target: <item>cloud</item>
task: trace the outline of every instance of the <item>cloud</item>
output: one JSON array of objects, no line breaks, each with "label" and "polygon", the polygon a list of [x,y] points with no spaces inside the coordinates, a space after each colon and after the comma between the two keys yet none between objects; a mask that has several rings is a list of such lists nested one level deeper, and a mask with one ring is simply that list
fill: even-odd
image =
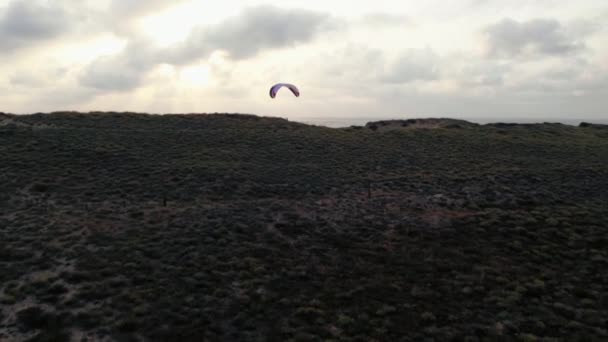
[{"label": "cloud", "polygon": [[73,108],[77,108],[90,101],[98,95],[96,91],[71,84],[67,84],[60,87],[43,89],[38,93],[34,94],[30,97],[30,101],[34,103],[35,110],[45,112],[57,110],[68,110]]},{"label": "cloud", "polygon": [[112,0],[109,4],[107,10],[99,14],[100,20],[98,24],[100,29],[106,29],[109,27],[116,34],[127,36],[137,35],[137,29],[132,25],[136,20],[149,14],[160,12],[169,8],[177,6],[187,0]]},{"label": "cloud", "polygon": [[148,0],[144,1],[138,0],[112,0],[109,6],[109,11],[113,16],[126,17],[137,17],[165,9],[176,5],[176,3],[183,2],[185,0]]},{"label": "cloud", "polygon": [[225,52],[231,60],[243,60],[253,57],[266,50],[283,48],[310,41],[324,28],[332,27],[327,14],[307,10],[285,9],[269,6],[260,6],[246,9],[242,14],[228,19],[214,26],[195,28],[183,42],[168,48],[158,48],[148,40],[135,37],[119,55],[101,57],[87,67],[80,79],[82,85],[99,89],[122,91],[137,88],[146,73],[159,64],[169,64],[178,66],[190,64],[200,59],[207,58],[215,51]]},{"label": "cloud", "polygon": [[374,13],[370,13],[361,17],[358,23],[375,28],[389,27],[400,26],[409,26],[413,24],[412,20],[408,17],[404,15],[387,13],[379,12]]},{"label": "cloud", "polygon": [[108,3],[88,0],[57,0],[53,1],[35,0],[11,0],[3,10],[0,6],[0,55],[4,52],[11,52],[21,48],[31,47],[42,42],[50,41],[69,33],[75,33],[86,38],[92,35],[108,32],[127,37],[136,36],[138,32],[133,23],[138,19],[149,14],[155,13],[180,4],[187,0],[112,0]]},{"label": "cloud", "polygon": [[145,39],[136,38],[131,41],[120,54],[112,56],[105,56],[98,58],[85,68],[84,72],[80,75],[79,80],[80,84],[92,88],[108,91],[121,91],[130,90],[138,87],[147,72],[157,64],[163,63],[159,53],[159,49],[155,48],[151,42]]},{"label": "cloud", "polygon": [[495,89],[501,87],[505,84],[506,80],[513,69],[512,64],[497,61],[485,60],[478,60],[471,56],[456,56],[451,57],[463,65],[460,67],[456,68],[453,77],[458,80],[458,82],[468,89],[475,90],[472,88],[483,87]]},{"label": "cloud", "polygon": [[28,0],[26,1],[11,1],[6,8],[0,17],[0,50],[9,52],[29,45],[33,43],[48,40],[56,37],[70,30],[69,12],[59,4],[52,2],[48,3],[34,0]]},{"label": "cloud", "polygon": [[259,6],[247,9],[240,15],[226,20],[218,25],[208,28],[202,28],[195,30],[176,53],[175,58],[188,60],[194,56],[199,56],[215,50],[222,50],[227,52],[232,59],[245,59],[253,56],[266,49],[280,48],[310,41],[328,24],[329,15],[313,11],[294,9],[283,9],[271,6]]},{"label": "cloud", "polygon": [[569,32],[559,21],[551,19],[536,19],[524,22],[520,22],[510,19],[505,19],[495,24],[488,26],[484,31],[486,37],[487,51],[487,56],[491,57],[510,58],[515,58],[524,56],[537,55],[562,56],[574,54],[584,48],[584,44]]},{"label": "cloud", "polygon": [[102,90],[129,90],[137,87],[143,77],[143,69],[137,68],[122,60],[110,57],[102,57],[93,62],[88,68],[86,72],[79,79],[81,84],[85,86]]},{"label": "cloud", "polygon": [[516,82],[509,85],[509,91],[518,94],[551,94],[560,96],[585,93],[592,94],[605,91],[608,87],[608,70],[603,70],[594,65],[582,60],[569,60],[568,63],[554,66],[545,70],[533,71],[523,76]]},{"label": "cloud", "polygon": [[12,73],[9,77],[10,84],[15,87],[32,88],[39,88],[47,86],[52,83],[55,83],[67,75],[68,69],[64,67],[59,66],[54,63],[48,63],[51,65],[37,66],[39,67],[21,68]]},{"label": "cloud", "polygon": [[439,75],[438,66],[439,58],[432,50],[428,49],[408,49],[401,53],[393,62],[389,63],[385,72],[380,78],[382,82],[393,83],[407,83],[415,81],[428,81],[438,79]]},{"label": "cloud", "polygon": [[372,91],[378,90],[380,86],[387,86],[391,87],[413,83],[417,81],[434,81],[440,78],[440,58],[431,48],[415,49],[406,49],[394,56],[390,56],[383,49],[372,48],[362,44],[347,43],[343,46],[320,54],[309,62],[310,65],[318,65],[316,74],[311,70],[310,78],[312,83],[324,88],[331,88],[348,89],[351,93],[360,90],[364,94],[368,94]]},{"label": "cloud", "polygon": [[[333,80],[346,78],[350,83],[352,78],[367,82],[377,77],[382,71],[385,61],[385,57],[382,50],[368,47],[364,45],[348,43],[343,47],[337,48],[336,50],[322,53],[310,64],[316,64],[320,65],[324,75]],[[329,80],[324,80],[320,82],[325,84]]]}]

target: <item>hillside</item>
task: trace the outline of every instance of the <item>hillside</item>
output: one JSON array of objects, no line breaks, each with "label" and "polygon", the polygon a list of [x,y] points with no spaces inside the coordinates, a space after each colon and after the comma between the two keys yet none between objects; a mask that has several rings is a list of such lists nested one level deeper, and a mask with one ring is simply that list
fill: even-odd
[{"label": "hillside", "polygon": [[368,122],[365,127],[374,130],[378,130],[382,131],[398,129],[419,129],[424,128],[428,129],[439,128],[472,128],[478,126],[478,124],[472,123],[464,120],[460,120],[445,118],[429,118],[425,119],[416,119],[394,120],[384,120],[372,122]]},{"label": "hillside", "polygon": [[69,113],[18,115],[0,114],[0,340],[64,341],[86,338],[111,341],[164,340],[255,341],[347,341],[448,340],[596,341],[608,339],[608,189],[608,127],[588,124],[577,127],[550,123],[529,125],[494,124],[478,125],[452,119],[420,119],[339,129],[311,126],[280,119],[238,114],[182,115],[151,115],[131,113]]}]

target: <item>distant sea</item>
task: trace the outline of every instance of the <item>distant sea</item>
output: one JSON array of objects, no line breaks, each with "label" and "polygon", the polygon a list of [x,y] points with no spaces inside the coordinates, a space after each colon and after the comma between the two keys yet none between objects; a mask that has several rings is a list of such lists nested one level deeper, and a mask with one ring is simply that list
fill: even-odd
[{"label": "distant sea", "polygon": [[[446,116],[446,118],[458,119],[480,124],[495,123],[499,122],[506,123],[541,123],[545,122],[556,123],[560,123],[568,125],[578,126],[581,122],[585,122],[599,124],[608,124],[608,119],[570,119],[532,118],[512,118],[490,117],[486,118],[478,117],[472,118],[452,117]],[[384,118],[380,117],[366,118],[365,117],[339,118],[310,117],[308,118],[298,118],[288,119],[291,121],[299,122],[311,125],[324,126],[334,128],[356,126],[363,126],[367,123],[372,121],[391,120],[406,120],[411,118],[388,117]],[[438,118],[441,116],[434,116]]]}]

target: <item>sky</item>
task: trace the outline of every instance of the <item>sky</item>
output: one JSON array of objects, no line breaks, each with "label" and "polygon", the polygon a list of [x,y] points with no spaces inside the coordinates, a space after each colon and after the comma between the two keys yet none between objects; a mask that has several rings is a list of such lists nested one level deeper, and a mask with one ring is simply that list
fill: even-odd
[{"label": "sky", "polygon": [[[376,119],[434,117],[523,121],[533,119],[552,121],[608,120],[608,3],[604,0],[450,0],[372,0],[284,0],[280,1],[242,0],[205,1],[195,0],[0,0],[0,111],[18,114],[67,110],[90,111],[128,111],[158,113],[246,113],[287,118],[294,120],[360,118]],[[267,95],[271,84],[285,81],[297,85],[302,95],[297,99],[285,88],[273,100]]]}]

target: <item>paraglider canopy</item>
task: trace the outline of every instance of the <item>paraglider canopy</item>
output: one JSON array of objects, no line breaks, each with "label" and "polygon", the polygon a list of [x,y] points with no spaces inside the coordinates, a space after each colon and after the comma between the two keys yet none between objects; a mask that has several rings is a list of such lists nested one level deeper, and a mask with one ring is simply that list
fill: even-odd
[{"label": "paraglider canopy", "polygon": [[291,90],[292,93],[297,97],[299,97],[300,93],[298,89],[295,85],[287,83],[277,83],[271,87],[269,93],[271,98],[275,98],[278,91],[281,87],[286,87]]}]

